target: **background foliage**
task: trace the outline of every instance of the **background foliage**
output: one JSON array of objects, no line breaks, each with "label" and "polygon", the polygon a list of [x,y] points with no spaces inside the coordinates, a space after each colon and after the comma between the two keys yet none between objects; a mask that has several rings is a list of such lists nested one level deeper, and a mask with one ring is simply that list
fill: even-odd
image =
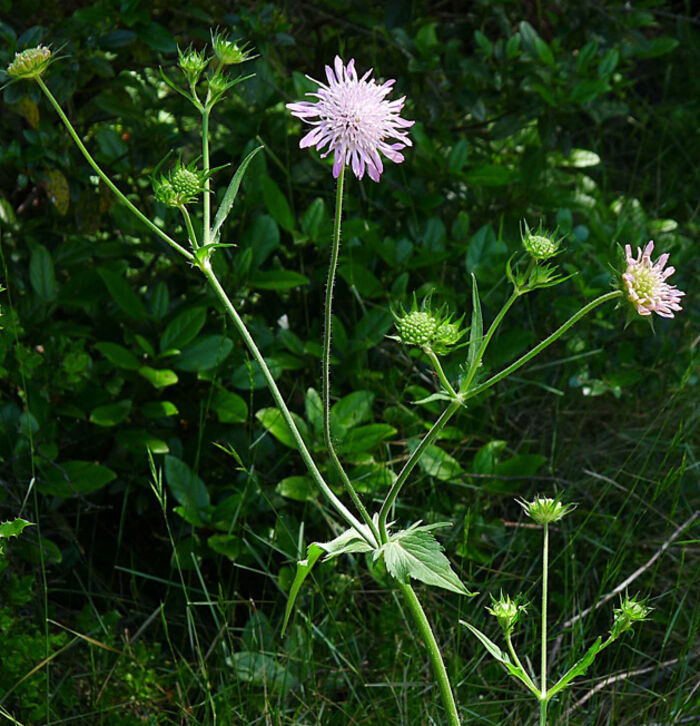
[{"label": "background foliage", "polygon": [[[17,51],[43,41],[63,50],[47,81],[97,158],[124,191],[163,224],[179,227],[179,219],[151,199],[149,173],[172,147],[188,160],[198,156],[198,129],[191,109],[162,82],[157,68],[174,64],[177,44],[202,46],[217,24],[256,47],[255,77],[217,107],[211,165],[234,164],[261,142],[224,238],[238,247],[217,253],[216,268],[258,340],[312,447],[322,453],[319,384],[322,297],[334,191],[328,164],[297,147],[301,129],[283,105],[302,96],[337,53],[395,84],[415,125],[406,164],[388,166],[380,184],[349,182],[336,312],[333,423],[352,477],[369,502],[383,494],[399,464],[439,409],[437,404],[413,405],[437,387],[425,364],[389,338],[392,306],[429,293],[459,314],[469,310],[468,274],[477,274],[487,317],[504,301],[503,262],[518,248],[521,219],[568,236],[559,264],[574,276],[561,287],[531,296],[513,311],[487,362],[494,368],[514,358],[613,282],[619,245],[650,240],[672,256],[686,309],[673,321],[625,323],[624,309],[603,308],[510,382],[459,415],[425,459],[397,509],[397,520],[454,521],[443,538],[447,551],[478,598],[466,602],[448,593],[425,593],[453,675],[465,723],[529,724],[532,706],[456,623],[460,616],[495,636],[484,610],[490,592],[537,592],[539,533],[527,527],[513,498],[560,490],[580,506],[554,537],[552,628],[593,603],[646,562],[700,505],[698,486],[698,302],[697,210],[698,22],[684,2],[401,2],[173,3],[2,0],[0,66]],[[427,659],[396,616],[391,580],[346,558],[318,569],[303,592],[289,637],[278,638],[293,563],[309,540],[330,538],[327,512],[292,448],[259,375],[207,288],[102,188],[35,87],[19,83],[4,89],[0,133],[0,214],[4,292],[0,360],[0,520],[23,516],[38,523],[9,544],[0,579],[0,712],[24,724],[437,723],[435,696],[426,697]],[[697,689],[698,580],[697,527],[683,533],[631,587],[651,596],[653,620],[604,656],[551,710],[555,723],[591,724],[693,723],[700,717]],[[560,674],[611,621],[610,603],[571,629],[555,644],[552,670]],[[147,449],[163,471],[166,519],[151,486]],[[535,647],[535,630],[527,626],[519,638]]]}]

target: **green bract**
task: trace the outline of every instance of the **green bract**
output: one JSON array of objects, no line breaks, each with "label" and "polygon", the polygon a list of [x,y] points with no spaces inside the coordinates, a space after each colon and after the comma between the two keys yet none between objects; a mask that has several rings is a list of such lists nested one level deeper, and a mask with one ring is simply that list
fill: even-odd
[{"label": "green bract", "polygon": [[538,524],[543,525],[560,520],[574,509],[575,505],[571,504],[565,505],[558,499],[548,498],[537,495],[533,501],[529,502],[518,500],[518,502],[523,508],[527,515],[533,519]]},{"label": "green bract", "polygon": [[243,63],[253,57],[245,44],[239,47],[237,43],[232,41],[228,40],[228,33],[218,31],[211,34],[212,44],[215,55],[222,65],[231,65]]}]

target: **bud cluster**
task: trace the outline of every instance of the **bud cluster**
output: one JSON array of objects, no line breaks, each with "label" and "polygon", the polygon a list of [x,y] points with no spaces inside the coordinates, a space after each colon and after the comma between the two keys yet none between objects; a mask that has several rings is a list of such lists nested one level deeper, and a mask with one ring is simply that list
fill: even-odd
[{"label": "bud cluster", "polygon": [[437,354],[446,354],[450,348],[458,343],[466,331],[460,329],[462,318],[453,322],[451,313],[447,315],[443,307],[435,311],[429,308],[428,301],[424,301],[419,311],[414,300],[413,308],[407,312],[402,309],[401,314],[394,314],[396,330],[398,335],[394,337],[404,344],[429,348]]}]

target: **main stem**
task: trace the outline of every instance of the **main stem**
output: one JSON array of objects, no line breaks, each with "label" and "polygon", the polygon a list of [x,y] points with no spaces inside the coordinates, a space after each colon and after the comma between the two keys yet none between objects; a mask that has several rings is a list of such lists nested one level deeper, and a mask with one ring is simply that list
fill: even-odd
[{"label": "main stem", "polygon": [[331,392],[330,373],[330,363],[332,332],[332,311],[334,286],[339,253],[342,218],[345,166],[343,166],[337,180],[334,226],[324,305],[324,333],[322,355],[322,394],[324,442],[333,465],[339,476],[347,493],[364,521],[379,543],[379,533],[370,515],[358,495],[342,465],[333,445],[330,415],[330,396]]},{"label": "main stem", "polygon": [[548,522],[544,522],[543,550],[543,555],[542,600],[541,611],[542,615],[541,624],[541,671],[540,684],[541,688],[540,705],[540,726],[546,726],[547,718],[547,706],[548,702],[547,693],[547,611],[548,589],[548,565],[549,537]]},{"label": "main stem", "polygon": [[399,588],[403,594],[416,625],[426,645],[436,680],[437,680],[442,700],[446,710],[450,726],[460,726],[460,720],[456,704],[445,665],[435,636],[421,604],[411,585],[407,582],[398,581]]},{"label": "main stem", "polygon": [[41,78],[37,76],[36,81],[57,113],[72,138],[87,161],[105,184],[125,205],[136,217],[168,244],[190,261],[194,260],[194,256],[180,245],[156,225],[137,208],[116,186],[102,170],[87,149],[58,103]]},{"label": "main stem", "polygon": [[285,401],[264,359],[246,326],[225,292],[207,260],[201,264],[200,268],[220,301],[255,360],[258,364],[268,387],[295,441],[297,447],[313,479],[329,500],[340,516],[363,537],[372,548],[376,545],[366,533],[366,528],[347,508],[329,487],[317,467],[293,419]]},{"label": "main stem", "polygon": [[202,162],[204,177],[203,206],[203,228],[202,232],[203,246],[208,246],[210,239],[210,222],[211,210],[209,168],[210,168],[209,153],[209,119],[210,109],[208,105],[209,97],[208,93],[207,102],[202,113]]}]

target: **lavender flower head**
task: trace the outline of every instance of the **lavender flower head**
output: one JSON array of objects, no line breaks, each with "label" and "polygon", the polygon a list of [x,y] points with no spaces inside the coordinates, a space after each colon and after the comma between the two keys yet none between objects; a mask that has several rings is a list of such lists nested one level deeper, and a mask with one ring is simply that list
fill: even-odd
[{"label": "lavender flower head", "polygon": [[632,256],[632,251],[629,243],[625,247],[627,266],[626,270],[622,277],[626,286],[629,300],[633,303],[638,313],[644,316],[649,316],[654,312],[662,317],[671,318],[675,317],[673,311],[681,311],[680,300],[685,293],[674,286],[666,283],[666,279],[675,272],[675,267],[664,268],[669,257],[668,253],[662,254],[656,262],[652,263],[651,256],[654,246],[654,242],[650,241],[643,251],[638,246],[636,258]]},{"label": "lavender flower head", "polygon": [[317,91],[305,95],[317,97],[317,102],[305,101],[286,105],[292,114],[315,127],[300,140],[300,149],[314,146],[320,151],[327,147],[322,157],[334,152],[333,176],[337,178],[344,165],[349,165],[358,179],[362,179],[366,170],[371,180],[378,182],[384,167],[379,152],[395,163],[400,163],[405,159],[399,150],[412,145],[406,130],[415,122],[399,117],[405,102],[405,97],[390,102],[385,98],[391,91],[395,80],[389,80],[381,85],[369,78],[372,68],[359,79],[352,58],[345,66],[339,56],[335,56],[334,69],[326,65],[327,85],[308,77],[320,86]]}]

